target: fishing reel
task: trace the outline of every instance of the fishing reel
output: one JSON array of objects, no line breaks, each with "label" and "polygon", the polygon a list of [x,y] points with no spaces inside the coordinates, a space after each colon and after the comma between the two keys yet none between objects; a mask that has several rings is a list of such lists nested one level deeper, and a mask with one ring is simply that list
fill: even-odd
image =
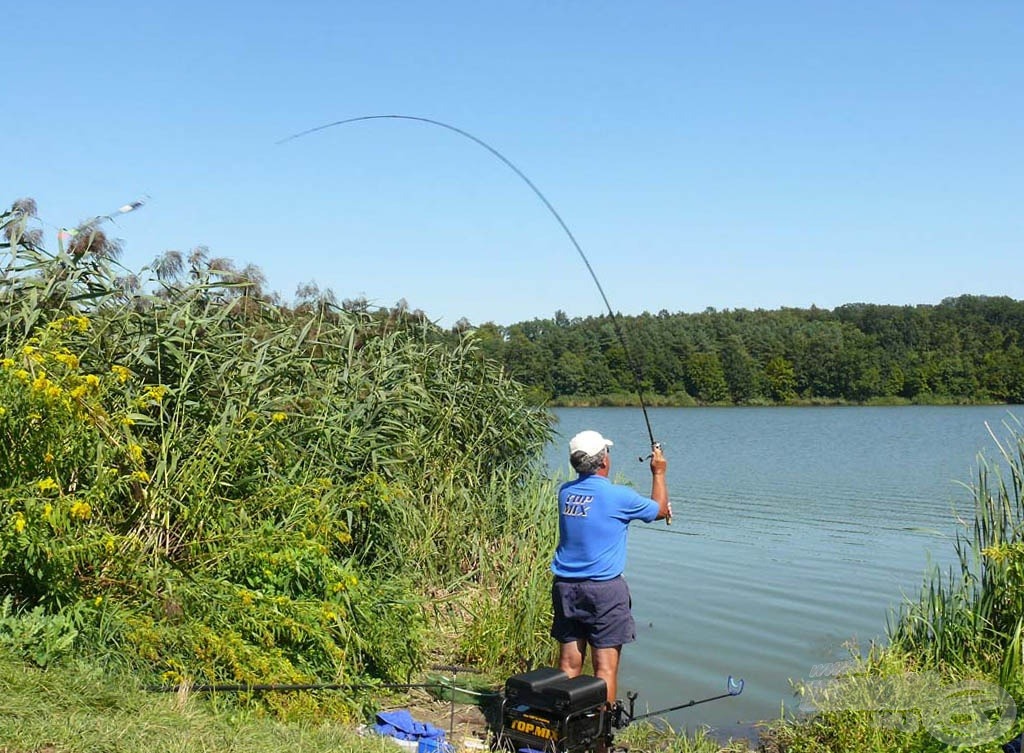
[{"label": "fishing reel", "polygon": [[662,446],[660,442],[652,442],[652,453],[645,457],[643,456],[638,456],[638,462],[642,462],[649,461],[653,456],[653,452],[657,450],[661,450]]}]

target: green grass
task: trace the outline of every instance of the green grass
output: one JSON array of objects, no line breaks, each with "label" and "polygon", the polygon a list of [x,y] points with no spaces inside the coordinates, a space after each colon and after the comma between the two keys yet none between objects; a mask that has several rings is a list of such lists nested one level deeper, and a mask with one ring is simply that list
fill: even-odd
[{"label": "green grass", "polygon": [[8,655],[0,654],[0,749],[6,753],[53,751],[57,753],[140,753],[159,750],[171,753],[262,753],[286,750],[296,753],[340,752],[391,753],[398,749],[382,739],[360,737],[352,727],[329,721],[314,723],[284,722],[249,712],[225,710],[196,695],[146,693],[131,675],[105,673],[94,666],[76,663],[63,667],[44,670],[30,667]]},{"label": "green grass", "polygon": [[665,753],[742,753],[751,749],[745,740],[721,742],[701,728],[692,734],[681,734],[667,724],[658,725],[646,722],[638,722],[615,735],[614,745],[622,745],[637,753],[648,751],[657,751]]},{"label": "green grass", "polygon": [[[285,751],[292,753],[395,753],[398,749],[391,742],[372,736],[361,736],[353,725],[327,719],[316,721],[285,721],[254,710],[242,710],[230,702],[219,703],[202,694],[147,692],[131,674],[105,672],[93,664],[73,661],[44,670],[32,667],[0,650],[0,750],[4,753],[150,753],[157,750],[173,753],[266,753]],[[737,753],[748,749],[742,742],[722,745],[702,731],[689,736],[679,735],[669,727],[638,723],[617,734],[615,742],[628,744],[633,751],[664,751],[668,753]]]}]

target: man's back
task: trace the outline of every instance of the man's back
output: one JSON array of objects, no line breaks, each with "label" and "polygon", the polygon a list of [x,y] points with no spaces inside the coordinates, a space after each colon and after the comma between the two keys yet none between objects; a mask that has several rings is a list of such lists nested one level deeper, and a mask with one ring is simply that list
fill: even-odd
[{"label": "man's back", "polygon": [[658,503],[637,493],[629,487],[613,484],[607,478],[597,474],[587,474],[562,485],[558,493],[559,515],[559,541],[551,567],[553,573],[558,577],[597,580],[608,580],[621,574],[625,568],[628,525],[631,520],[654,521],[659,513]]}]

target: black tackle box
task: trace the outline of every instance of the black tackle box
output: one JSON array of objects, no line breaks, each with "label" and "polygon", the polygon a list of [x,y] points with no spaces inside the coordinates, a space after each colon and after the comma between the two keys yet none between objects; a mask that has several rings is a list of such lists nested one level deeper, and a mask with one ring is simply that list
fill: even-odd
[{"label": "black tackle box", "polygon": [[570,678],[561,670],[545,668],[512,677],[507,680],[501,711],[500,731],[494,747],[499,750],[513,753],[525,749],[562,753],[591,753],[599,747],[601,740],[610,740],[610,717],[607,711],[607,689],[604,679],[584,675]]},{"label": "black tackle box", "polygon": [[581,675],[570,679],[564,671],[553,668],[542,668],[508,678],[505,687],[505,702],[520,705],[527,705],[540,709],[549,709],[564,715],[591,708],[606,702],[607,688],[604,680],[595,676]]}]

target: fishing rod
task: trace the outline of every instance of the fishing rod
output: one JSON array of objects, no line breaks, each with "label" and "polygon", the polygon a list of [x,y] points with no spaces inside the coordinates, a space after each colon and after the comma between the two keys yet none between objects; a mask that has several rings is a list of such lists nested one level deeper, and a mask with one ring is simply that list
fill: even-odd
[{"label": "fishing rod", "polygon": [[638,695],[635,691],[627,694],[629,705],[628,717],[619,726],[624,726],[640,720],[652,717],[722,699],[738,696],[742,693],[745,683],[743,679],[735,680],[731,674],[727,679],[727,692],[697,700],[693,700],[666,708],[634,716],[634,705]]},{"label": "fishing rod", "polygon": [[430,666],[431,670],[450,673],[451,677],[447,683],[443,680],[423,683],[360,683],[356,684],[328,683],[203,684],[193,685],[150,686],[146,689],[152,692],[176,693],[186,690],[197,693],[304,692],[326,690],[404,690],[423,689],[445,691],[449,691],[450,709],[449,732],[454,737],[456,693],[460,693],[483,698],[498,698],[499,692],[483,693],[456,686],[458,674],[479,674],[478,670],[468,667],[447,664]]},{"label": "fishing rod", "polygon": [[[150,686],[145,689],[151,692],[175,693],[187,688],[191,692],[219,693],[236,692],[303,692],[317,690],[348,690],[449,688],[450,686],[441,681],[423,683],[359,683],[355,684],[339,683],[244,683],[209,684],[183,684]],[[451,682],[455,683],[458,673],[479,674],[478,670],[467,667],[448,665],[434,665],[429,668],[434,671],[452,673]]]},{"label": "fishing rod", "polygon": [[395,114],[361,116],[336,121],[299,132],[278,141],[278,145],[327,129],[356,122],[387,119],[414,121],[439,127],[455,133],[472,141],[486,150],[512,170],[533,192],[549,211],[561,227],[580,256],[597,288],[608,311],[616,334],[622,346],[635,381],[637,393],[648,433],[652,451],[661,447],[660,443],[655,440],[644,397],[640,370],[633,356],[623,332],[618,315],[614,311],[602,286],[591,264],[579,243],[561,216],[552,204],[534,183],[513,163],[495,148],[476,136],[462,129],[438,120],[418,116]]}]

